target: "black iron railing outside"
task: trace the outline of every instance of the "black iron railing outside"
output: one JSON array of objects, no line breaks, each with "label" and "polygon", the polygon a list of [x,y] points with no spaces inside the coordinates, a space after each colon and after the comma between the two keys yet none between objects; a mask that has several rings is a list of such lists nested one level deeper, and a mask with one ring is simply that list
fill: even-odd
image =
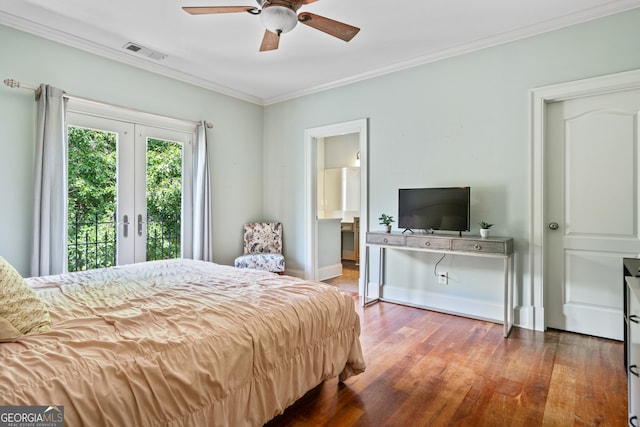
[{"label": "black iron railing outside", "polygon": [[163,216],[156,220],[147,219],[147,241],[146,248],[147,260],[154,260],[178,258],[181,254],[181,225],[179,220],[166,220]]},{"label": "black iron railing outside", "polygon": [[[79,271],[97,268],[113,266],[117,264],[117,223],[115,215],[107,217],[96,212],[92,217],[83,219],[76,214],[74,219],[69,223],[68,248],[68,271]],[[148,217],[147,224],[147,235],[146,250],[147,260],[155,260],[175,258],[180,257],[181,251],[180,220],[166,220],[162,217],[155,220]],[[133,224],[129,224],[129,234],[138,228]]]}]

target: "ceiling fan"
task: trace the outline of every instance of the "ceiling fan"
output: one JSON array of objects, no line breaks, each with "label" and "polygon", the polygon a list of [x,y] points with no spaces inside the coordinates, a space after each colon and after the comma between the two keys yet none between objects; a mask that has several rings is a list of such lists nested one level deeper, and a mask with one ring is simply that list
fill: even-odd
[{"label": "ceiling fan", "polygon": [[253,15],[260,15],[262,24],[266,29],[259,51],[266,51],[278,49],[280,34],[290,32],[299,22],[333,36],[348,42],[359,32],[359,28],[308,12],[297,14],[297,10],[303,5],[314,2],[318,0],[256,0],[259,7],[251,6],[215,6],[193,7],[182,7],[185,11],[192,15],[246,12]]}]

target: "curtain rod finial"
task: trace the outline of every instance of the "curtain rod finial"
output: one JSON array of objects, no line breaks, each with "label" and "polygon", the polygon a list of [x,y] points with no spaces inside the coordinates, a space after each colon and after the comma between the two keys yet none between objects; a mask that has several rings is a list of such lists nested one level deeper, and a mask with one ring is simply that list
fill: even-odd
[{"label": "curtain rod finial", "polygon": [[18,88],[20,87],[20,83],[17,81],[13,79],[5,79],[4,82],[5,85],[12,88]]}]

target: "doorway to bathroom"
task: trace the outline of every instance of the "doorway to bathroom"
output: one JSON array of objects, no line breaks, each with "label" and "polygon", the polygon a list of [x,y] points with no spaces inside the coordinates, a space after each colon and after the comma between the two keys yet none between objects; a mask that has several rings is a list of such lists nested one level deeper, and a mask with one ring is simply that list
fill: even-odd
[{"label": "doorway to bathroom", "polygon": [[318,244],[323,250],[318,253],[318,280],[325,281],[338,278],[340,287],[347,287],[352,291],[357,292],[359,256],[360,200],[360,185],[361,181],[359,135],[355,133],[320,138],[316,141],[317,151],[317,212],[319,233]]},{"label": "doorway to bathroom", "polygon": [[327,281],[347,290],[361,293],[362,286],[359,279],[364,276],[359,253],[364,243],[364,238],[367,228],[368,203],[367,198],[367,119],[354,121],[305,130],[305,139],[307,182],[307,247],[305,277],[314,280]]}]

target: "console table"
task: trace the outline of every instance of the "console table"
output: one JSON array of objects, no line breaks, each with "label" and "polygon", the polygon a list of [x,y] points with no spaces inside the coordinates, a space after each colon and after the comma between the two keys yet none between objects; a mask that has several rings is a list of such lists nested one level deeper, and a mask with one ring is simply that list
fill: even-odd
[{"label": "console table", "polygon": [[478,236],[461,237],[455,236],[424,233],[406,234],[398,232],[387,233],[383,231],[366,232],[364,292],[363,306],[385,300],[378,293],[378,298],[370,299],[368,290],[369,284],[369,256],[370,248],[377,247],[380,251],[380,261],[378,277],[378,288],[383,287],[385,256],[385,250],[390,249],[405,250],[493,258],[500,258],[504,260],[504,315],[503,319],[504,331],[504,337],[508,337],[510,331],[513,325],[514,310],[513,305],[514,283],[514,265],[513,238],[493,237],[482,238]]}]

